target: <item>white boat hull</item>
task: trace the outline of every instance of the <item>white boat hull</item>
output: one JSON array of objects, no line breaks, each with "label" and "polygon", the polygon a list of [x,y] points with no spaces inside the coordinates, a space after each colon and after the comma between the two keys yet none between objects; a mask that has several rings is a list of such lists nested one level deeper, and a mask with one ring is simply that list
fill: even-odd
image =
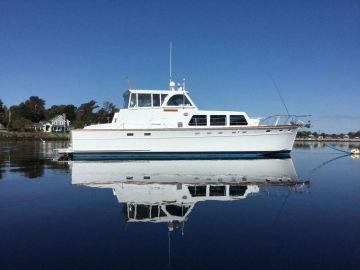
[{"label": "white boat hull", "polygon": [[288,153],[292,150],[298,127],[296,126],[280,126],[271,128],[268,127],[212,129],[154,129],[132,130],[116,130],[112,129],[96,130],[85,129],[72,131],[71,136],[71,146],[69,150],[74,159],[79,158],[88,158],[97,154],[97,158],[114,156],[128,158],[144,158],[148,157],[161,158],[171,158],[185,156],[196,158],[201,156],[210,157],[218,157],[218,155],[228,155],[228,157],[234,157],[237,155],[244,155],[254,156],[281,153]]}]

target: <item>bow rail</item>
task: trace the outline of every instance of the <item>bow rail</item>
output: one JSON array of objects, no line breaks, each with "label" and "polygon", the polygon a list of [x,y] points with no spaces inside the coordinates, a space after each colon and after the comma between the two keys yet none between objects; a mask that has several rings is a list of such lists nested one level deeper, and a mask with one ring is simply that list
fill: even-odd
[{"label": "bow rail", "polygon": [[302,119],[311,117],[311,115],[272,115],[267,117],[261,118],[260,119],[259,125],[262,126],[267,126],[267,125],[271,126],[292,125],[296,125],[300,127],[303,127],[310,128],[310,121],[303,120],[299,120]]}]

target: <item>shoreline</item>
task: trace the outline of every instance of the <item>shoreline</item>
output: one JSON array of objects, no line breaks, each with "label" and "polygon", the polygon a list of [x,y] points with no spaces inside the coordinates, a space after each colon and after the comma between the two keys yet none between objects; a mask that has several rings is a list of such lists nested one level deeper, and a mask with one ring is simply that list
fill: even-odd
[{"label": "shoreline", "polygon": [[295,141],[298,142],[338,142],[342,143],[347,142],[360,142],[360,139],[348,139],[330,138],[319,139],[301,138],[296,138]]},{"label": "shoreline", "polygon": [[19,141],[22,140],[26,141],[27,140],[36,140],[55,141],[65,141],[69,140],[69,134],[60,133],[42,132],[26,132],[6,131],[0,131],[0,141],[11,140]]}]

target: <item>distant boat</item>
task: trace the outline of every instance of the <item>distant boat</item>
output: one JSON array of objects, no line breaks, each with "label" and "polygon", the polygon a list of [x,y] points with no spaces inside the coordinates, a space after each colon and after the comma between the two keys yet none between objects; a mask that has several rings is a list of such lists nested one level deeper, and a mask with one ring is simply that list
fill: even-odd
[{"label": "distant boat", "polygon": [[[185,83],[176,85],[173,81],[170,81],[170,90],[145,90],[129,89],[123,94],[124,100],[124,107],[114,115],[111,123],[105,124],[99,124],[88,126],[83,129],[72,130],[69,148],[60,150],[61,153],[66,153],[74,159],[107,159],[111,158],[130,159],[217,158],[253,157],[289,154],[292,149],[298,129],[304,123],[298,120],[298,116],[284,115],[279,115],[263,118],[249,117],[247,113],[238,111],[224,111],[202,110],[198,109],[185,87]],[[218,94],[223,95],[224,91]]]}]

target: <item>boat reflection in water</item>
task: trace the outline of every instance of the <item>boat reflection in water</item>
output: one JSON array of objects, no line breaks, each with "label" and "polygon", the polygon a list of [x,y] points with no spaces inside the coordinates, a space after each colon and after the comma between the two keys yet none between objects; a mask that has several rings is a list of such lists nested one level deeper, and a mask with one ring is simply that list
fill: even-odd
[{"label": "boat reflection in water", "polygon": [[200,201],[228,201],[244,199],[250,195],[259,192],[262,187],[273,185],[300,188],[308,186],[308,182],[299,182],[291,157],[286,159],[216,160],[176,160],[154,161],[109,161],[105,162],[87,161],[70,161],[72,184],[100,188],[111,188],[119,203],[124,203],[123,213],[127,222],[143,222],[166,223],[170,231],[175,227],[180,227],[187,219],[196,203]]}]

